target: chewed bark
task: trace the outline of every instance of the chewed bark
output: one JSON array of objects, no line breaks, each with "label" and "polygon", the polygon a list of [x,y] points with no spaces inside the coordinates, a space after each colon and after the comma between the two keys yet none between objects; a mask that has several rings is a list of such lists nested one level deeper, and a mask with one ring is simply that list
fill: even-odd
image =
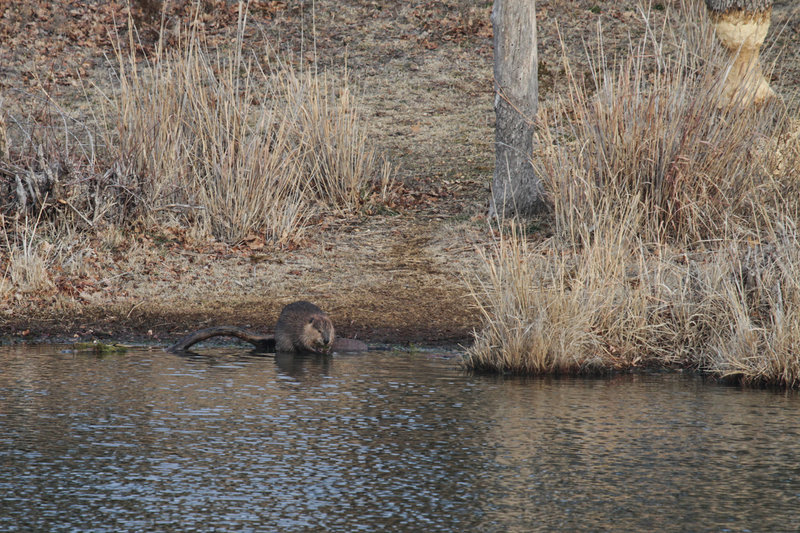
[{"label": "chewed bark", "polygon": [[[734,105],[745,106],[752,104],[758,105],[775,96],[774,92],[763,74],[759,56],[760,49],[766,37],[770,25],[771,1],[767,7],[759,10],[739,9],[716,10],[712,9],[711,13],[717,38],[730,55],[731,65],[726,76],[721,96],[723,105],[728,106]],[[760,6],[766,2],[751,2]]]}]

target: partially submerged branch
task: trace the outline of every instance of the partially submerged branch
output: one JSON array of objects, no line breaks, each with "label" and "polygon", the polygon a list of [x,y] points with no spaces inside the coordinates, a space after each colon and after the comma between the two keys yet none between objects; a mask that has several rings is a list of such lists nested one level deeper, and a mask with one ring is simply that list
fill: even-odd
[{"label": "partially submerged branch", "polygon": [[275,352],[275,340],[273,335],[264,335],[249,331],[242,328],[231,326],[217,326],[209,328],[198,330],[184,337],[174,344],[167,348],[167,351],[175,353],[187,351],[194,344],[215,336],[223,336],[236,337],[247,342],[252,344],[257,351],[271,352]]},{"label": "partially submerged branch", "polygon": [[[216,336],[236,337],[253,345],[257,351],[275,353],[276,349],[274,335],[266,335],[253,332],[242,328],[231,326],[216,326],[195,331],[184,337],[174,344],[167,348],[167,351],[174,353],[187,352],[192,345]],[[368,350],[367,344],[359,340],[343,338],[335,338],[331,347],[333,352],[359,352]]]}]

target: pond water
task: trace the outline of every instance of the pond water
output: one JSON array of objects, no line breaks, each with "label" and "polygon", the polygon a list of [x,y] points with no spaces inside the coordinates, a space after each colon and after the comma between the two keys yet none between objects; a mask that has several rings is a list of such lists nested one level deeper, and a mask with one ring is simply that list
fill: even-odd
[{"label": "pond water", "polygon": [[0,347],[0,531],[258,530],[265,531],[664,531],[794,531],[800,529],[800,399],[797,394],[724,387],[681,375],[641,375],[599,379],[509,379],[466,375],[458,369],[455,360],[432,353],[410,354],[386,352],[331,357],[265,357],[249,355],[244,348],[207,349],[202,356],[178,356],[150,347],[104,357],[64,351],[65,346]]}]

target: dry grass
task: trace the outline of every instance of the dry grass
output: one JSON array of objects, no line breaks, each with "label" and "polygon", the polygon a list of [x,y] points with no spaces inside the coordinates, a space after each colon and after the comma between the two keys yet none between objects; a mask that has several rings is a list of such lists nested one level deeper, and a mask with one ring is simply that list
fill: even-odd
[{"label": "dry grass", "polygon": [[5,233],[4,251],[6,255],[5,270],[0,281],[0,297],[6,297],[13,291],[22,294],[44,290],[51,288],[53,284],[48,271],[48,267],[51,260],[53,247],[49,242],[37,239],[38,221],[32,222],[26,219],[22,224],[18,226],[12,242],[12,237]]},{"label": "dry grass", "polygon": [[609,224],[609,210],[599,214],[592,236],[583,234],[585,246],[571,246],[556,238],[532,247],[514,224],[509,233],[500,237],[490,254],[483,256],[488,271],[471,282],[472,293],[484,317],[485,326],[468,352],[465,362],[467,368],[525,374],[596,373],[642,366],[656,361],[666,364],[684,364],[682,340],[686,323],[696,318],[684,305],[688,296],[686,271],[675,261],[654,261],[650,247],[645,246],[635,231],[643,215],[635,202],[630,202],[628,211],[613,208],[613,214],[624,217]]},{"label": "dry grass", "polygon": [[332,79],[329,75],[314,75],[307,73],[299,76],[289,70],[281,72],[280,80],[283,85],[283,96],[290,114],[290,123],[294,125],[293,135],[297,144],[303,147],[303,171],[316,198],[333,210],[352,211],[362,204],[365,194],[373,183],[385,194],[391,178],[391,167],[378,158],[367,137],[367,132],[357,111],[358,105],[346,81]]},{"label": "dry grass", "polygon": [[530,249],[526,239],[515,230],[508,236],[501,236],[492,254],[483,256],[488,272],[487,276],[477,279],[471,287],[473,295],[484,318],[485,325],[466,355],[465,364],[468,368],[479,371],[494,371],[532,375],[571,373],[589,369],[601,370],[603,361],[598,358],[600,351],[600,339],[592,330],[592,317],[584,311],[588,293],[573,292],[568,289],[571,266],[567,258],[560,255],[556,249]]},{"label": "dry grass", "polygon": [[27,118],[8,123],[5,111],[0,118],[0,191],[14,202],[3,206],[5,213],[34,216],[43,207],[46,220],[70,219],[84,229],[137,222],[150,226],[181,224],[193,231],[233,244],[256,234],[277,245],[300,237],[310,221],[323,212],[348,213],[359,209],[374,190],[385,195],[391,180],[391,169],[370,145],[357,100],[348,86],[347,74],[299,72],[287,64],[264,65],[259,58],[271,55],[245,51],[246,17],[241,14],[237,35],[228,48],[212,52],[196,29],[162,30],[162,40],[152,53],[142,52],[131,24],[129,43],[117,42],[115,71],[110,90],[86,89],[90,120],[76,121],[46,94],[40,97],[40,108],[31,110]]},{"label": "dry grass", "polygon": [[792,387],[800,386],[800,270],[800,243],[796,229],[786,220],[764,245],[739,237],[722,238],[715,248],[693,251],[666,244],[645,244],[636,235],[637,211],[630,209],[627,218],[597,220],[593,238],[586,237],[584,246],[571,247],[556,238],[534,246],[516,228],[499,238],[491,252],[483,256],[486,271],[471,282],[472,293],[484,318],[484,325],[466,356],[463,365],[472,370],[534,375],[572,373],[598,373],[647,367],[676,367],[697,369],[723,379],[752,384],[773,384]]},{"label": "dry grass", "polygon": [[[645,240],[688,243],[718,236],[732,227],[752,227],[766,223],[771,214],[763,210],[764,202],[772,202],[789,186],[796,190],[796,184],[765,173],[763,144],[783,129],[787,118],[777,108],[720,111],[721,82],[726,66],[713,42],[704,8],[698,13],[694,6],[686,6],[684,13],[675,13],[669,25],[683,32],[657,40],[652,29],[639,45],[630,47],[628,57],[613,63],[603,55],[602,47],[593,54],[594,86],[588,88],[573,74],[565,58],[569,82],[569,96],[542,111],[539,145],[545,147],[545,155],[534,160],[539,174],[547,182],[558,230],[574,240],[577,227],[588,227],[596,217],[597,204],[607,201],[626,206],[630,197],[638,196],[641,209],[650,214],[642,220],[640,231]],[[694,16],[693,25],[680,22]]]},{"label": "dry grass", "polygon": [[241,14],[236,38],[227,49],[211,51],[194,24],[189,29],[161,30],[163,39],[152,53],[142,52],[131,23],[129,43],[117,42],[113,81],[105,92],[96,86],[85,88],[88,118],[76,119],[47,94],[35,96],[26,116],[11,116],[0,98],[0,210],[5,216],[0,225],[0,298],[32,292],[46,293],[54,288],[52,271],[73,272],[81,243],[90,254],[89,239],[120,239],[131,226],[159,231],[180,226],[184,234],[207,241],[211,237],[232,245],[253,236],[275,246],[298,240],[321,213],[350,214],[390,189],[391,167],[378,155],[368,139],[358,100],[349,88],[346,74],[299,71],[284,63],[266,65],[259,59],[275,54],[245,52],[246,17]]},{"label": "dry grass", "polygon": [[800,243],[797,229],[788,223],[768,246],[743,243],[719,251],[713,263],[716,270],[712,279],[716,282],[711,288],[710,300],[715,316],[725,318],[720,320],[703,356],[702,365],[704,369],[723,378],[750,384],[776,384],[791,387],[800,387],[800,276]]},{"label": "dry grass", "polygon": [[281,243],[299,235],[310,218],[322,210],[349,211],[359,208],[367,191],[375,184],[388,182],[388,168],[369,146],[356,103],[345,80],[279,66],[267,72],[243,52],[244,20],[240,20],[239,36],[231,51],[214,55],[207,51],[201,36],[191,30],[178,36],[181,43],[174,53],[159,47],[145,69],[138,68],[135,56],[118,51],[119,78],[118,89],[110,98],[113,105],[106,122],[113,129],[107,143],[118,147],[118,160],[123,162],[115,186],[124,198],[122,206],[135,208],[152,219],[162,223],[166,212],[177,216],[184,222],[198,225],[222,241],[236,242],[253,233],[264,234],[270,241]]},{"label": "dry grass", "polygon": [[[8,161],[10,158],[8,132],[8,126],[7,128],[5,113],[0,113],[0,159]],[[4,109],[4,102],[1,94],[0,97],[0,109]]]},{"label": "dry grass", "polygon": [[595,87],[588,90],[570,75],[570,96],[542,112],[534,162],[550,196],[555,216],[556,237],[534,248],[517,229],[499,238],[491,254],[484,255],[486,274],[471,282],[473,294],[486,323],[464,361],[466,368],[526,374],[593,372],[657,365],[697,368],[722,378],[751,383],[799,386],[800,352],[796,349],[800,330],[800,294],[797,283],[800,254],[796,225],[800,206],[797,186],[800,175],[800,142],[781,106],[741,113],[729,113],[718,108],[719,82],[725,67],[716,63],[713,49],[689,50],[685,42],[708,44],[702,25],[688,27],[689,38],[668,42],[655,41],[652,51],[643,43],[617,64],[597,53]]},{"label": "dry grass", "polygon": [[0,213],[0,227],[3,231],[0,242],[0,300],[11,296],[19,300],[25,295],[38,296],[51,295],[57,283],[62,276],[73,276],[85,278],[92,268],[90,264],[96,254],[89,242],[90,238],[86,233],[76,230],[73,223],[64,219],[53,222],[44,219],[44,212],[49,203],[45,200],[36,217],[22,216],[15,219],[8,219]]}]

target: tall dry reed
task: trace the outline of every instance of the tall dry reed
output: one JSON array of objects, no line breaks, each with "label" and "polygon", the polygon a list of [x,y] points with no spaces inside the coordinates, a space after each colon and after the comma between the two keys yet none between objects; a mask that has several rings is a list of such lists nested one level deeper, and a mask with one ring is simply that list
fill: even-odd
[{"label": "tall dry reed", "polygon": [[705,12],[689,4],[683,13],[675,13],[667,22],[677,33],[656,40],[648,20],[646,35],[638,45],[629,47],[628,56],[614,63],[603,54],[602,46],[591,54],[594,85],[587,88],[565,59],[568,94],[542,110],[538,142],[545,154],[534,159],[539,175],[545,180],[553,207],[558,231],[573,238],[576,227],[587,227],[595,217],[596,205],[607,200],[626,206],[630,196],[638,196],[641,209],[649,214],[639,229],[646,240],[688,243],[717,236],[732,226],[753,227],[764,223],[769,215],[762,210],[764,194],[771,202],[785,184],[776,182],[773,176],[763,176],[764,143],[783,129],[787,119],[777,108],[724,110],[720,108],[721,79],[725,74],[725,65],[714,42]]},{"label": "tall dry reed", "polygon": [[299,235],[309,218],[322,210],[351,211],[358,207],[375,180],[388,180],[388,168],[369,144],[359,111],[346,79],[295,70],[283,64],[267,71],[243,50],[245,19],[241,16],[238,36],[230,51],[211,53],[196,30],[181,32],[177,49],[168,52],[160,45],[142,68],[133,53],[117,52],[119,75],[106,120],[112,131],[107,143],[117,146],[120,164],[117,186],[122,204],[158,221],[167,213],[203,228],[223,241],[236,242],[251,233],[262,233],[270,240],[280,242]]}]

